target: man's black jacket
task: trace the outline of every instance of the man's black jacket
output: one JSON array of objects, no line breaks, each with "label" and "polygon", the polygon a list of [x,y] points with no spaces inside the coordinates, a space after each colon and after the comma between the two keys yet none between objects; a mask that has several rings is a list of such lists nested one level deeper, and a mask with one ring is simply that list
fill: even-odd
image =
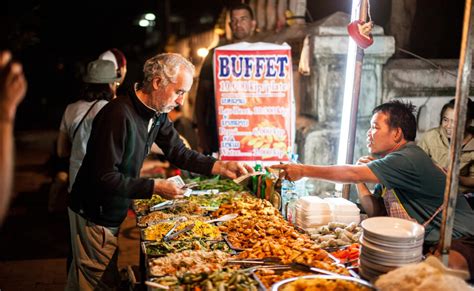
[{"label": "man's black jacket", "polygon": [[[139,178],[140,169],[154,141],[163,151],[168,160],[179,168],[206,175],[210,175],[215,159],[200,154],[185,147],[180,138],[166,114],[160,114],[144,105],[133,92],[126,96],[118,97],[107,104],[98,114],[95,118],[87,148],[86,154],[72,189],[69,205],[72,210],[95,223],[102,226],[117,227],[122,223],[126,216],[131,199],[137,199],[150,198],[153,193],[154,180],[145,178]],[[148,131],[151,119],[151,127]]]}]

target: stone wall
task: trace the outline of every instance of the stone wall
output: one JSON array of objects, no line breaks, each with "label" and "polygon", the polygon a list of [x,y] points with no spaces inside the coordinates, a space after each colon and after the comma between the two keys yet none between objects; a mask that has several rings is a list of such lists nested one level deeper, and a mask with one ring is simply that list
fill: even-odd
[{"label": "stone wall", "polygon": [[[354,154],[354,159],[367,154],[366,143],[366,133],[369,128],[372,108],[382,103],[397,98],[412,102],[419,109],[417,138],[421,137],[426,130],[438,126],[441,107],[455,96],[458,60],[446,59],[428,60],[438,67],[418,59],[395,59],[388,61],[395,51],[394,37],[384,35],[383,28],[374,26],[374,45],[365,50],[357,124],[356,143]],[[344,83],[348,41],[346,26],[349,21],[349,15],[338,12],[321,21],[318,26],[314,26],[311,34],[312,54],[311,75],[301,78],[301,115],[297,124],[296,143],[301,162],[307,164],[331,165],[336,163],[337,157],[340,123],[344,90]],[[309,179],[315,195],[334,191],[334,184]],[[471,88],[470,96],[474,96],[474,88]]]},{"label": "stone wall", "polygon": [[[296,141],[300,161],[307,164],[336,164],[340,123],[344,91],[344,85],[348,40],[346,27],[350,20],[349,14],[338,12],[322,20],[313,30],[310,36],[312,56],[311,75],[302,79],[304,93],[301,102],[301,115],[308,117],[314,121],[309,127],[306,122],[304,128],[299,127]],[[374,44],[365,51],[361,87],[361,91],[358,111],[359,113],[354,157],[359,157],[364,153],[365,145],[365,134],[367,130],[372,108],[381,102],[383,94],[383,66],[394,53],[394,37],[385,36],[382,27],[375,26],[373,30]],[[333,188],[333,184],[326,183],[310,180],[316,193],[329,191]]]}]

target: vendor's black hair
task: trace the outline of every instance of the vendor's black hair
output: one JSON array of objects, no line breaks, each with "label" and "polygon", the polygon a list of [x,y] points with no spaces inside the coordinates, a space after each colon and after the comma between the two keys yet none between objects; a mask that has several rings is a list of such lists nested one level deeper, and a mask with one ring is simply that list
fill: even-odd
[{"label": "vendor's black hair", "polygon": [[417,130],[416,119],[414,114],[416,107],[410,102],[406,103],[398,100],[392,100],[392,101],[382,104],[374,108],[372,112],[374,114],[378,112],[382,112],[388,116],[388,124],[391,129],[401,128],[404,136],[405,140],[410,141],[414,141],[416,137],[416,128]]}]

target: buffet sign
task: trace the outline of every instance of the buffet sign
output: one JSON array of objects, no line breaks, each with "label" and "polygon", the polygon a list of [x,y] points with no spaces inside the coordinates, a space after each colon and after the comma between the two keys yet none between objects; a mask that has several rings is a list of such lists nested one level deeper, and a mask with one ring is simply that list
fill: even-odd
[{"label": "buffet sign", "polygon": [[243,42],[216,48],[213,56],[215,93],[220,155],[221,160],[256,161],[269,162],[288,161],[292,151],[294,136],[294,110],[291,53],[291,49],[287,44],[279,45],[267,43],[247,43]]}]

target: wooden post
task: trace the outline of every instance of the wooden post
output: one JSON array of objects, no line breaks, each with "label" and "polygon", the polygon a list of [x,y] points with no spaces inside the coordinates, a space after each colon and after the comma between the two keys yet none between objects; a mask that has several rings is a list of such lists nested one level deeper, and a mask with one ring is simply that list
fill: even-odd
[{"label": "wooden post", "polygon": [[454,126],[455,130],[451,139],[449,157],[449,162],[444,195],[444,204],[442,220],[440,232],[440,240],[438,248],[442,256],[443,263],[447,265],[454,221],[454,213],[458,194],[459,174],[460,166],[459,162],[460,150],[464,136],[467,108],[467,102],[470,86],[471,64],[472,63],[471,56],[472,55],[470,38],[471,30],[471,17],[473,12],[472,1],[466,0],[462,36],[461,47],[456,88],[456,98],[454,110]]}]

